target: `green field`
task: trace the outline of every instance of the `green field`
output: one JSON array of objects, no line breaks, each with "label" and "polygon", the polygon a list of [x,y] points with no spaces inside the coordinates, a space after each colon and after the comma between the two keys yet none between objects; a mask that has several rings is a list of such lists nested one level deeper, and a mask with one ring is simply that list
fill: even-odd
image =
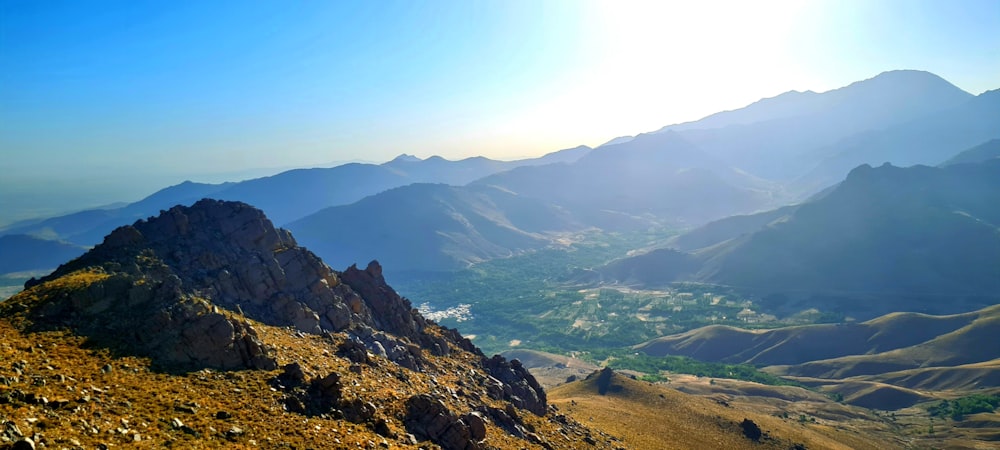
[{"label": "green field", "polygon": [[552,248],[504,259],[492,260],[461,271],[431,276],[401,276],[388,281],[403,295],[411,299],[425,315],[446,326],[457,328],[487,353],[498,352],[517,347],[548,351],[562,354],[625,347],[657,337],[712,324],[724,324],[749,328],[767,328],[814,322],[816,317],[804,316],[781,319],[759,308],[754,298],[723,287],[690,283],[677,284],[661,290],[637,290],[622,286],[593,286],[575,282],[582,269],[595,267],[622,256],[632,249],[645,247],[669,237],[673,232],[664,230],[628,234],[600,234],[586,235],[564,248]]}]

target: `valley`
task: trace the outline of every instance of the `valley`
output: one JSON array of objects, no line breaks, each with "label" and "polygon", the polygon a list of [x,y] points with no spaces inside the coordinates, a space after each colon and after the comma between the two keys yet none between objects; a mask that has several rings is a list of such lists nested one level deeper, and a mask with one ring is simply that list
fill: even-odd
[{"label": "valley", "polygon": [[[5,224],[0,235],[0,450],[27,442],[75,448],[133,444],[186,447],[324,448],[332,445],[365,448],[425,447],[464,450],[522,448],[801,448],[992,448],[1000,439],[1000,247],[1000,90],[971,95],[930,72],[889,71],[824,93],[793,91],[691,122],[521,160],[419,158],[405,154],[383,163],[292,170],[261,178],[214,184],[188,182],[169,186],[137,202]],[[255,392],[253,402],[238,404],[244,393]]]},{"label": "valley", "polygon": [[679,283],[660,289],[631,288],[625,285],[599,285],[579,282],[580,275],[590,268],[624,255],[634,248],[640,248],[676,235],[677,231],[663,229],[628,233],[584,233],[576,235],[564,247],[544,249],[516,256],[491,260],[460,271],[429,275],[417,273],[389,274],[390,279],[402,294],[412,299],[441,324],[459,329],[487,352],[500,352],[518,347],[558,352],[584,352],[624,347],[656,337],[714,324],[726,324],[751,328],[771,328],[789,325],[838,320],[840,316],[815,310],[806,310],[780,319],[755,305],[755,298],[726,287],[696,283]]}]

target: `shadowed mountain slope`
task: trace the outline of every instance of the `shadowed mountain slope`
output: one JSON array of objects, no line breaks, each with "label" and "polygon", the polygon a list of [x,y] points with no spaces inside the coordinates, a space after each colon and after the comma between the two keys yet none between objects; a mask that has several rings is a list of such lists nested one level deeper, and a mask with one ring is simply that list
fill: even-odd
[{"label": "shadowed mountain slope", "polygon": [[434,157],[423,160],[405,155],[380,165],[352,163],[330,168],[294,169],[271,176],[232,183],[212,184],[186,182],[160,190],[144,199],[121,208],[90,210],[43,220],[17,223],[0,230],[0,234],[22,234],[39,235],[51,239],[57,238],[85,246],[96,245],[108,233],[117,227],[154,215],[177,204],[189,205],[203,198],[211,198],[249,203],[265,211],[274,223],[283,224],[298,219],[327,207],[352,203],[368,196],[393,188],[413,183],[443,183],[460,185],[494,173],[522,166],[574,161],[589,152],[589,147],[581,146],[551,153],[541,157],[516,161],[497,161],[479,157],[455,161]]},{"label": "shadowed mountain slope", "polygon": [[752,211],[772,203],[772,185],[728,167],[673,132],[641,135],[628,142],[597,148],[574,163],[520,168],[478,180],[474,184],[497,186],[524,196],[543,200],[566,208],[589,224],[608,229],[644,227],[656,222],[681,223],[698,223],[736,213]]},{"label": "shadowed mountain slope", "polygon": [[584,227],[565,211],[539,201],[489,186],[458,187],[436,184],[413,184],[372,196],[350,205],[328,208],[288,225],[290,229],[308,246],[334,264],[348,264],[377,258],[396,270],[446,270],[464,267],[471,263],[543,247],[552,243],[550,232],[578,230]]},{"label": "shadowed mountain slope", "polygon": [[[964,311],[989,305],[1000,288],[1000,159],[977,163],[937,168],[918,166],[908,168],[860,166],[842,184],[806,203],[759,214],[722,219],[675,238],[666,244],[687,250],[691,257],[676,256],[675,260],[698,259],[697,269],[686,266],[679,272],[674,264],[662,265],[644,254],[595,269],[607,281],[626,281],[639,285],[660,286],[676,281],[699,281],[726,285],[749,290],[773,299],[768,306],[779,309],[815,307],[870,317],[901,309],[941,313]],[[648,259],[639,277],[617,273],[615,268],[643,266],[637,258]],[[802,300],[807,302],[783,304],[781,298]],[[668,251],[653,250],[658,255]]]},{"label": "shadowed mountain slope", "polygon": [[836,143],[823,151],[828,156],[815,167],[794,181],[790,186],[790,190],[807,194],[820,190],[837,182],[853,168],[861,164],[880,165],[888,161],[897,166],[908,166],[917,164],[935,165],[959,152],[992,139],[1000,138],[1000,90],[985,92],[958,105],[903,123],[880,130],[861,133]]},{"label": "shadowed mountain slope", "polygon": [[50,269],[67,260],[78,256],[84,252],[87,248],[60,241],[47,240],[25,235],[5,235],[0,237],[0,274],[13,272]]},{"label": "shadowed mountain slope", "polygon": [[908,168],[862,166],[854,170],[840,186],[820,199],[801,205],[784,220],[773,222],[755,232],[707,250],[699,256],[707,263],[697,277],[702,280],[772,292],[849,292],[891,294],[975,295],[996,292],[1000,287],[997,269],[1000,265],[1000,161],[991,161],[977,165],[962,165],[941,169],[919,166]]},{"label": "shadowed mountain slope", "polygon": [[979,163],[993,159],[1000,158],[1000,139],[993,139],[991,140],[955,155],[939,165],[940,167],[944,167],[956,164],[975,163]]}]

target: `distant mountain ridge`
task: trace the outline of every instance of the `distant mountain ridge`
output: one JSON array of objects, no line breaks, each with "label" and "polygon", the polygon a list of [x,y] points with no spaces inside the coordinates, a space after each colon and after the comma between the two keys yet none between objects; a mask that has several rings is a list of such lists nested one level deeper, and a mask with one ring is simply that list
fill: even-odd
[{"label": "distant mountain ridge", "polygon": [[838,182],[853,168],[861,164],[878,165],[888,162],[897,166],[906,166],[918,164],[935,165],[959,152],[992,139],[1000,138],[1000,89],[988,91],[952,107],[929,113],[916,119],[894,125],[881,130],[859,133],[826,148],[822,152],[826,156],[813,169],[799,176],[788,188],[796,192],[811,193]]},{"label": "distant mountain ridge", "polygon": [[[0,229],[0,234],[23,234],[91,246],[115,227],[157,214],[161,210],[207,198],[247,202],[263,209],[278,224],[289,224],[326,208],[349,205],[387,190],[416,183],[491,186],[572,216],[562,232],[593,226],[608,231],[697,226],[732,215],[746,215],[750,223],[761,217],[754,214],[805,199],[841,181],[855,166],[865,163],[876,166],[888,161],[896,165],[937,164],[959,151],[1000,137],[1000,89],[974,96],[928,72],[904,70],[888,72],[826,92],[789,92],[731,111],[724,111],[693,122],[668,126],[655,132],[617,138],[595,149],[582,146],[520,161],[499,161],[476,157],[452,162],[436,156],[424,159],[404,154],[381,165],[352,163],[330,168],[298,169],[263,178],[223,184],[181,183],[124,207],[89,211],[38,221],[23,222]],[[445,268],[444,260],[471,261],[508,254],[511,249],[532,248],[537,245],[500,244],[465,231],[453,239],[445,253],[458,256],[435,261],[431,266]],[[363,205],[367,215],[409,221],[418,208],[407,207],[392,215],[397,205],[382,203],[383,212],[374,212],[374,202]],[[378,241],[358,245],[377,250]],[[328,214],[327,221],[346,220]],[[437,255],[443,250],[438,248],[426,254]],[[539,245],[546,239],[527,239]]]},{"label": "distant mountain ridge", "polygon": [[[671,258],[685,265],[658,263],[643,268],[638,258],[656,261],[655,255],[669,250],[656,250],[596,269],[603,279],[653,286],[684,280],[711,282],[750,290],[765,296],[779,294],[795,297],[872,297],[862,302],[824,301],[823,308],[875,315],[900,309],[953,312],[972,306],[982,307],[1000,288],[1000,159],[976,164],[963,164],[939,168],[916,166],[908,168],[859,166],[838,187],[810,202],[765,213],[728,218],[698,228],[667,243],[690,255]],[[796,302],[785,307],[806,309],[817,305]],[[947,296],[948,302],[933,302],[934,296]],[[905,299],[910,302],[905,308],[897,303]]]},{"label": "distant mountain ridge", "polygon": [[0,274],[4,273],[50,269],[65,261],[76,257],[84,253],[87,249],[83,247],[59,241],[47,240],[25,235],[5,235],[0,237],[0,261]]},{"label": "distant mountain ridge", "polygon": [[247,202],[265,210],[276,223],[283,224],[303,217],[329,206],[348,204],[385,190],[417,182],[443,183],[461,185],[489,174],[523,165],[540,165],[555,162],[571,161],[587,153],[590,149],[584,146],[554,152],[538,158],[515,161],[497,161],[479,157],[452,162],[436,156],[422,161],[418,158],[398,158],[380,165],[351,163],[330,168],[296,169],[271,176],[232,183],[212,184],[186,182],[163,189],[139,201],[120,208],[82,211],[74,214],[26,223],[15,224],[0,230],[0,234],[27,234],[62,239],[81,245],[96,245],[102,237],[115,228],[156,214],[177,204],[189,205],[203,198],[210,198]]},{"label": "distant mountain ridge", "polygon": [[978,163],[993,159],[1000,158],[1000,139],[993,139],[988,141],[960,153],[939,164],[940,167],[944,167],[957,164]]},{"label": "distant mountain ridge", "polygon": [[348,205],[327,208],[288,225],[303,243],[333,264],[345,265],[376,258],[397,270],[433,271],[459,269],[473,263],[544,247],[555,242],[552,233],[583,229],[584,225],[563,209],[490,186],[450,186],[442,184],[412,184],[387,191]]},{"label": "distant mountain ridge", "polygon": [[641,135],[627,142],[597,148],[573,163],[519,168],[480,179],[474,184],[497,186],[524,196],[539,199],[568,209],[588,223],[606,229],[641,227],[660,221],[671,223],[697,223],[741,212],[749,212],[770,205],[773,200],[772,185],[733,169],[673,132],[654,135]]},{"label": "distant mountain ridge", "polygon": [[[881,73],[875,77],[822,93],[792,91],[766,99],[736,110],[717,113],[697,121],[665,127],[655,133],[673,131],[730,165],[766,179],[786,181],[799,177],[822,162],[826,157],[841,151],[842,141],[860,133],[877,133],[882,129],[899,125],[960,106],[975,97],[934,74],[912,70],[899,70]],[[866,161],[856,161],[822,184],[810,185],[811,193],[841,179],[853,167]],[[912,164],[888,159],[893,163],[903,165]],[[932,165],[938,161],[915,161]]]}]

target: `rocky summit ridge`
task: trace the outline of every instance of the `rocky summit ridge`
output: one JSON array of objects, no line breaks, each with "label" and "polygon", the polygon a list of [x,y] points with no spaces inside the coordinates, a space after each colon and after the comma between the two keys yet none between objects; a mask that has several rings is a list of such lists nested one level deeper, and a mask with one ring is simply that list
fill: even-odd
[{"label": "rocky summit ridge", "polygon": [[[156,372],[182,374],[205,370],[274,372],[270,382],[285,413],[360,423],[384,436],[399,436],[395,429],[404,429],[412,444],[426,439],[444,448],[469,449],[488,447],[486,429],[503,429],[505,435],[550,448],[556,448],[517,410],[527,410],[545,423],[564,430],[580,426],[550,410],[543,389],[519,361],[486,356],[459,333],[426,320],[385,282],[380,265],[374,261],[362,270],[353,265],[342,273],[331,269],[310,251],[299,246],[289,232],[274,227],[261,211],[246,204],[205,199],[189,207],[176,206],[158,215],[115,230],[99,245],[45,277],[28,281],[25,291],[0,305],[0,315],[25,334],[67,331],[85,338],[90,346],[109,349],[112,355],[147,358]],[[430,392],[421,392],[413,386],[397,387],[396,406],[379,404],[360,395],[346,395],[352,386],[361,386],[362,367],[379,368],[378,373],[400,380],[412,380],[413,374],[429,377]],[[350,371],[321,371],[329,365],[295,361],[294,347],[268,341],[280,333],[323,344],[321,359],[350,367]],[[24,401],[25,396],[5,391],[0,400]],[[397,411],[393,417],[379,416],[380,410]],[[458,380],[452,386],[436,379]]]}]

